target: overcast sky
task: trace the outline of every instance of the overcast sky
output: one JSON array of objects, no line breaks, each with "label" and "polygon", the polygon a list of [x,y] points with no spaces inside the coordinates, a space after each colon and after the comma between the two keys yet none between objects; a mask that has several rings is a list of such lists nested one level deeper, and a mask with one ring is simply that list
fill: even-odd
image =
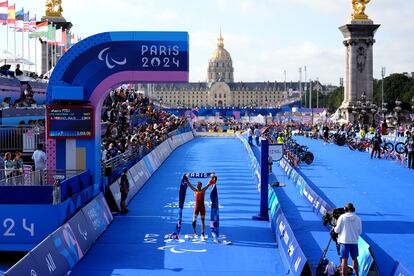
[{"label": "overcast sky", "polygon": [[[308,69],[308,79],[319,79],[324,83],[339,84],[339,79],[344,74],[344,47],[342,43],[343,38],[338,28],[350,19],[351,9],[351,0],[129,0],[63,0],[64,17],[73,23],[73,31],[84,38],[96,33],[108,31],[188,31],[190,35],[190,81],[205,81],[208,59],[215,48],[217,35],[222,27],[225,46],[232,56],[235,70],[234,75],[236,81],[283,81],[283,71],[287,70],[287,79],[295,81],[299,79],[298,68],[306,65]],[[387,66],[387,73],[398,72],[414,72],[414,22],[412,13],[414,9],[414,0],[372,0],[368,6],[366,12],[374,22],[382,25],[377,32],[374,48],[374,76],[380,78],[381,66]],[[16,9],[23,7],[38,16],[44,14],[44,0],[16,0]]]}]

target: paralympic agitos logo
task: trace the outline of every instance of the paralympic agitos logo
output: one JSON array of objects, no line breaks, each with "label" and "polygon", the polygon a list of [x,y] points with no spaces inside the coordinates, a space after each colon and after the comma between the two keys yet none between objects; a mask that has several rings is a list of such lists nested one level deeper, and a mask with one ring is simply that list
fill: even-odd
[{"label": "paralympic agitos logo", "polygon": [[98,59],[102,61],[105,61],[105,63],[108,69],[112,69],[116,67],[117,65],[121,66],[126,64],[127,63],[127,59],[125,57],[122,59],[116,59],[111,56],[109,52],[110,48],[111,47],[108,47],[102,50],[101,51],[98,56]]},{"label": "paralympic agitos logo", "polygon": [[[152,44],[152,42],[143,42],[143,44],[139,46],[138,53],[138,66],[141,68],[153,71],[158,71],[179,70],[183,66],[187,66],[179,59],[182,58],[180,51],[181,49],[179,45],[164,45]],[[126,65],[131,57],[131,53],[122,53],[111,51],[111,47],[106,47],[99,52],[98,57],[99,60],[105,63],[106,67],[111,70],[117,67]]]}]

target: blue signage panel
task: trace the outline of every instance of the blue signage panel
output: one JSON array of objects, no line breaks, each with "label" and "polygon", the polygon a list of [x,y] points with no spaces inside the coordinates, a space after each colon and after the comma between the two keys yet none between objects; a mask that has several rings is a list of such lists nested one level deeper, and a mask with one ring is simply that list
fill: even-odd
[{"label": "blue signage panel", "polygon": [[50,239],[51,238],[54,244],[56,250],[65,260],[65,262],[71,270],[76,264],[84,255],[84,254],[74,232],[70,226],[70,225],[66,223],[51,235]]},{"label": "blue signage panel", "polygon": [[31,253],[33,262],[32,263],[32,270],[36,273],[31,275],[44,275],[39,271],[47,271],[47,274],[43,274],[46,275],[64,275],[70,268],[70,267],[64,256],[63,257],[57,249],[53,240],[51,236],[50,236],[36,247]]},{"label": "blue signage panel", "polygon": [[271,156],[273,161],[280,161],[283,157],[283,144],[269,144],[269,156]]},{"label": "blue signage panel", "polygon": [[78,243],[83,253],[85,254],[93,244],[94,240],[92,237],[92,230],[85,217],[83,212],[80,211],[72,218],[68,221],[68,225],[69,224]]},{"label": "blue signage panel", "polygon": [[112,215],[110,211],[102,194],[102,193],[82,209],[82,211],[88,223],[91,227],[91,237],[95,240],[104,232],[113,219]]},{"label": "blue signage panel", "polygon": [[276,224],[276,234],[278,241],[281,254],[284,258],[290,268],[292,275],[301,275],[303,269],[307,262],[307,260],[294,236],[293,232],[290,227],[282,211],[280,209],[277,213]]},{"label": "blue signage panel", "polygon": [[[3,250],[30,250],[38,243],[62,224],[64,219],[61,214],[62,208],[58,205],[4,205],[0,207],[0,246],[2,246]],[[10,244],[19,244],[26,247],[32,244],[34,245],[29,248],[12,248]]]},{"label": "blue signage panel", "polygon": [[11,276],[32,275],[49,275],[49,271],[46,267],[38,265],[37,264],[36,260],[34,258],[32,253],[28,253],[25,257],[16,264],[6,272],[5,271],[4,275]]},{"label": "blue signage panel", "polygon": [[[65,83],[74,86],[83,86],[85,90],[84,98],[88,98],[89,94],[104,80],[112,75],[123,72],[131,72],[186,73],[186,79],[188,79],[189,64],[189,37],[187,32],[114,32],[112,33],[103,33],[92,36],[85,39],[80,43],[71,48],[67,54],[63,56],[62,63],[65,62],[67,67],[63,68],[63,75],[58,78]],[[53,84],[55,76],[53,74],[51,80]],[[184,81],[181,77],[176,80]]]}]

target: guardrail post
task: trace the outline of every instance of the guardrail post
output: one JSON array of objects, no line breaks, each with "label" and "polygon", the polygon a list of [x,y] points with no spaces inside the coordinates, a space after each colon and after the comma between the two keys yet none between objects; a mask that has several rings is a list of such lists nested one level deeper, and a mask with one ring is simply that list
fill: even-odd
[{"label": "guardrail post", "polygon": [[267,139],[261,139],[261,160],[260,164],[261,168],[260,173],[261,173],[260,196],[260,212],[258,216],[254,216],[253,219],[256,220],[268,221],[269,220],[268,213],[268,179],[269,175],[268,165],[269,147],[269,143]]}]

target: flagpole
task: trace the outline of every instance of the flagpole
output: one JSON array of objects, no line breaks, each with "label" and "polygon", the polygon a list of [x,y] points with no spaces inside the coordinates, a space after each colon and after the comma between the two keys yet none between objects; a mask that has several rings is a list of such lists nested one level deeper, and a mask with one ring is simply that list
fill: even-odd
[{"label": "flagpole", "polygon": [[38,69],[37,67],[38,63],[37,58],[37,47],[38,43],[37,45],[38,40],[37,35],[36,33],[34,41],[35,47],[35,71],[36,75],[38,73]]},{"label": "flagpole", "polygon": [[51,66],[49,70],[51,70],[54,66],[54,60],[55,56],[54,51],[54,46],[55,45],[51,44],[51,49],[52,59]]},{"label": "flagpole", "polygon": [[[24,40],[24,28],[23,26],[22,33],[22,58],[24,58],[24,51],[25,53],[24,48],[25,45]],[[23,63],[22,66],[23,70],[25,66],[24,65]]]},{"label": "flagpole", "polygon": [[17,53],[17,51],[16,48],[17,50],[16,43],[17,45],[16,40],[16,28],[14,28],[14,54],[16,57]]},{"label": "flagpole", "polygon": [[6,48],[8,52],[9,50],[9,26],[7,22],[6,27],[6,38],[7,44]]},{"label": "flagpole", "polygon": [[[28,49],[28,60],[31,61],[31,60],[30,57],[31,59],[30,49],[31,51],[30,42],[29,31],[28,33],[28,40],[27,38],[28,44],[27,43]],[[33,65],[29,65],[29,71],[31,71],[31,66]]]},{"label": "flagpole", "polygon": [[47,42],[46,43],[46,72],[45,72],[46,74],[49,70],[49,46]]}]

